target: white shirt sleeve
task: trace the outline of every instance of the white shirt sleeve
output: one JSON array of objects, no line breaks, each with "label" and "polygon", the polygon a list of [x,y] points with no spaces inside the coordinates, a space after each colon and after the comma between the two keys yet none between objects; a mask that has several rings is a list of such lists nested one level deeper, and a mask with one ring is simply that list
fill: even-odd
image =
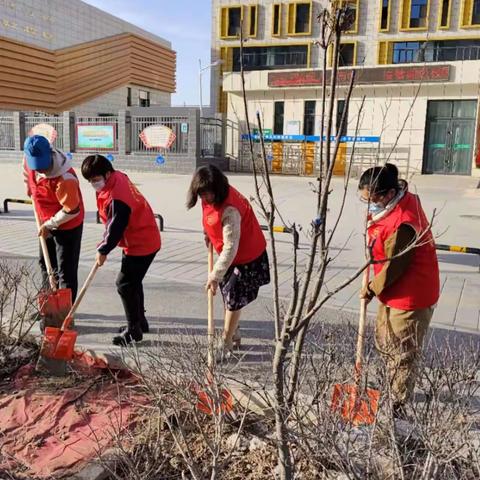
[{"label": "white shirt sleeve", "polygon": [[241,215],[237,209],[229,206],[230,207],[225,208],[222,218],[223,234],[223,249],[216,262],[212,271],[209,276],[209,280],[221,281],[237,254],[241,235]]}]

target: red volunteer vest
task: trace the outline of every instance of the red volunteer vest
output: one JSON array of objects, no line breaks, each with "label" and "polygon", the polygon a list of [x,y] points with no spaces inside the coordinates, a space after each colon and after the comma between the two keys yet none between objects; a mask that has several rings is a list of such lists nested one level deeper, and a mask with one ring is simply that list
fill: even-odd
[{"label": "red volunteer vest", "polygon": [[234,188],[230,185],[228,197],[222,205],[216,206],[202,201],[203,215],[203,227],[217,253],[220,254],[223,249],[223,237],[222,216],[226,207],[230,206],[236,208],[239,212],[241,216],[241,235],[237,254],[232,264],[239,265],[248,263],[259,257],[266,250],[266,241],[257,219],[251,206],[247,199]]},{"label": "red volunteer vest", "polygon": [[[41,223],[43,223],[55,215],[62,207],[56,196],[57,186],[62,177],[50,178],[37,178],[36,172],[30,169],[25,165],[24,167],[28,175],[27,180],[29,189],[36,206]],[[78,190],[80,201],[80,214],[73,219],[59,226],[59,230],[70,230],[75,228],[82,224],[84,220],[84,206],[80,188],[78,185]],[[66,172],[77,178],[76,173],[72,167]]]},{"label": "red volunteer vest", "polygon": [[97,204],[100,218],[102,223],[106,224],[108,217],[108,212],[110,205],[113,200],[117,200],[121,201],[130,207],[131,211],[129,221],[119,245],[123,248],[126,255],[137,256],[142,256],[149,255],[159,250],[161,246],[161,242],[160,233],[151,207],[143,196],[124,173],[117,171],[111,173],[103,190],[97,193]]},{"label": "red volunteer vest", "polygon": [[[431,307],[438,301],[440,291],[438,262],[436,254],[434,239],[430,230],[419,239],[420,246],[415,247],[411,263],[405,273],[392,285],[384,290],[378,297],[381,302],[393,308],[411,311]],[[390,214],[371,225],[368,229],[369,242],[375,241],[373,247],[373,256],[375,260],[385,259],[384,242],[403,224],[407,224],[414,228],[418,235],[429,228],[429,223],[423,210],[418,196],[407,192],[404,197],[393,210]],[[383,269],[384,263],[374,264],[375,276]]]}]

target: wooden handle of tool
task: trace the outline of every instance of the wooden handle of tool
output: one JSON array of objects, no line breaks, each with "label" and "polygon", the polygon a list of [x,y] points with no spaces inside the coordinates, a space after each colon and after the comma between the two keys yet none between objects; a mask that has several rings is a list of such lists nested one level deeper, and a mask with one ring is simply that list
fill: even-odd
[{"label": "wooden handle of tool", "polygon": [[[45,238],[39,236],[40,243],[45,264],[50,285],[53,291],[57,289],[57,284],[53,270],[49,255],[48,250],[47,244]],[[32,202],[35,219],[36,220],[37,230],[40,230],[41,224],[34,199],[32,195]]]},{"label": "wooden handle of tool", "polygon": [[[357,381],[360,379],[363,362],[363,356],[365,333],[367,313],[367,303],[366,299],[362,298],[360,302],[360,314],[358,332],[357,344],[356,353],[355,372],[355,376]],[[365,269],[363,276],[362,283],[362,292],[368,286],[369,278],[369,272],[370,266]]]},{"label": "wooden handle of tool", "polygon": [[94,266],[93,266],[78,295],[68,314],[63,323],[61,329],[63,331],[67,329],[70,325],[74,315],[80,304],[96,273],[99,267],[99,265],[95,262]]},{"label": "wooden handle of tool", "polygon": [[[215,328],[214,319],[213,298],[213,294],[211,289],[207,289],[207,295],[208,311],[207,315],[208,323],[207,329],[208,341],[208,366],[210,370],[213,367],[214,361],[214,340]],[[213,246],[210,242],[208,250],[208,273],[212,272],[213,268]]]}]

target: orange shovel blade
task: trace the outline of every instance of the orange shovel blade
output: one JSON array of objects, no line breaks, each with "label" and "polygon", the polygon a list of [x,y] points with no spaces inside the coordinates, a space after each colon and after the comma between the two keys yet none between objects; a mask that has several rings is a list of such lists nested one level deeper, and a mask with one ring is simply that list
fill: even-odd
[{"label": "orange shovel blade", "polygon": [[40,292],[38,299],[40,315],[45,316],[65,316],[70,310],[72,306],[72,294],[70,289],[59,289],[55,291],[48,291]]},{"label": "orange shovel blade", "polygon": [[[215,408],[215,400],[206,392],[202,390],[197,392],[198,397],[198,401],[196,406],[199,411],[208,415],[213,415]],[[220,412],[224,413],[228,413],[233,410],[233,398],[230,392],[226,389],[222,389],[220,393],[221,397],[221,402],[220,406],[216,408],[216,413],[219,414]]]},{"label": "orange shovel blade", "polygon": [[368,388],[364,391],[360,391],[357,385],[348,385],[336,384],[334,387],[331,406],[332,411],[340,413],[344,420],[356,426],[363,425],[369,425],[374,422],[378,411],[378,405],[380,397],[380,391]]},{"label": "orange shovel blade", "polygon": [[73,357],[74,349],[77,336],[77,332],[70,330],[61,331],[61,329],[52,327],[46,327],[40,353],[43,357],[61,360],[71,360]]}]

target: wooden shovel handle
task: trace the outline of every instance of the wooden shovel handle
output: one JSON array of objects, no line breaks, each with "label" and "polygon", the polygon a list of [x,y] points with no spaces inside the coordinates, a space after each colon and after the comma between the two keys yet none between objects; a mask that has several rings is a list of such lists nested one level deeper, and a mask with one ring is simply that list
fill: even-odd
[{"label": "wooden shovel handle", "polygon": [[61,329],[63,331],[67,329],[70,325],[73,319],[73,317],[80,304],[96,273],[99,267],[99,265],[95,262],[94,266],[93,266],[78,295],[68,314],[63,323]]},{"label": "wooden shovel handle", "polygon": [[[208,365],[209,369],[213,368],[214,360],[214,336],[215,330],[214,319],[213,298],[213,294],[211,289],[207,289],[207,298],[208,310],[207,315],[208,323],[207,327],[208,343]],[[212,273],[213,267],[213,246],[210,242],[208,250],[208,274]]]},{"label": "wooden shovel handle", "polygon": [[[365,333],[366,322],[367,312],[367,303],[366,299],[362,298],[360,302],[360,314],[358,330],[357,346],[356,351],[355,374],[356,380],[358,381],[360,377],[363,364],[363,356]],[[370,265],[365,270],[363,274],[362,283],[362,290],[363,292],[368,285],[369,281],[369,275]]]},{"label": "wooden shovel handle", "polygon": [[[57,284],[53,270],[49,255],[48,250],[47,244],[45,238],[39,236],[40,243],[45,264],[51,288],[55,291],[57,288]],[[33,197],[31,197],[35,219],[36,220],[37,230],[40,230],[41,224],[38,214],[35,201]]]}]

